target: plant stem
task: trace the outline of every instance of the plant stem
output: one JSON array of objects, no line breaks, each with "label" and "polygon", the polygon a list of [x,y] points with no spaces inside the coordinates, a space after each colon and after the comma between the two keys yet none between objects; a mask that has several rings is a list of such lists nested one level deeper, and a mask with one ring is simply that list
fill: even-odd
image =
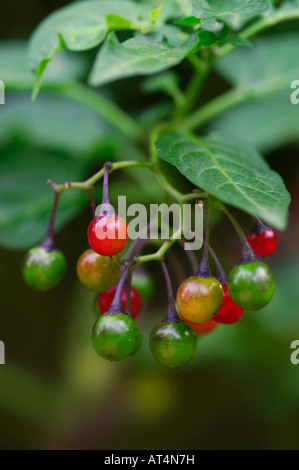
[{"label": "plant stem", "polygon": [[108,205],[110,204],[109,195],[109,172],[111,171],[112,165],[110,162],[106,162],[104,166],[103,188],[103,190],[102,205]]},{"label": "plant stem", "polygon": [[227,208],[226,206],[222,205],[220,208],[229,219],[233,225],[240,239],[242,246],[242,263],[245,264],[251,261],[256,261],[256,258],[241,227],[235,218],[230,212]]},{"label": "plant stem", "polygon": [[211,273],[210,269],[208,256],[209,252],[209,239],[210,217],[210,211],[208,207],[206,210],[206,222],[205,235],[203,247],[202,257],[200,265],[197,271],[196,276],[198,276],[202,278],[207,278],[211,277]]},{"label": "plant stem", "polygon": [[[279,10],[275,12],[272,16],[266,16],[258,20],[254,23],[245,29],[240,33],[240,37],[246,40],[251,38],[263,31],[267,29],[285,21],[299,19],[299,8],[291,10]],[[218,49],[218,50],[215,54],[216,58],[222,57],[227,54],[234,50],[237,46],[229,44]]]},{"label": "plant stem", "polygon": [[181,236],[182,232],[182,228],[178,229],[169,240],[165,241],[158,251],[152,254],[139,257],[136,264],[140,264],[146,262],[155,261],[159,261],[164,258],[165,255],[168,250]]},{"label": "plant stem", "polygon": [[121,274],[119,279],[114,297],[112,302],[109,308],[109,313],[116,315],[121,313],[125,313],[125,312],[122,306],[122,295],[123,289],[129,273],[131,266],[136,263],[136,258],[134,258],[130,261],[124,259],[121,270]]},{"label": "plant stem", "polygon": [[168,270],[164,261],[162,259],[160,262],[162,269],[163,270],[167,288],[167,292],[168,304],[166,319],[164,320],[174,323],[180,322],[176,311],[174,297],[172,286]]},{"label": "plant stem", "polygon": [[210,64],[201,60],[198,56],[195,54],[188,57],[189,62],[194,66],[195,72],[191,79],[186,92],[185,99],[183,103],[179,108],[176,114],[176,118],[179,119],[188,114],[192,108],[196,105],[197,100],[202,89],[209,72],[210,68]]},{"label": "plant stem", "polygon": [[198,128],[216,116],[229,109],[236,105],[248,100],[253,99],[264,92],[260,90],[255,92],[252,88],[248,89],[244,88],[236,88],[225,93],[217,97],[200,108],[184,120],[179,129],[184,132],[189,132],[194,129]]},{"label": "plant stem", "polygon": [[[55,183],[50,180],[49,179],[47,183],[52,186],[54,190],[60,193],[66,190],[77,189],[90,190],[99,180],[103,178],[105,171],[105,165],[101,170],[85,181],[83,182],[66,182],[59,185]],[[110,172],[126,168],[141,167],[145,167],[151,169],[152,165],[150,162],[132,161],[122,161],[116,162],[111,164]]]},{"label": "plant stem", "polygon": [[60,194],[59,192],[55,192],[53,205],[52,208],[49,222],[48,227],[45,238],[41,245],[45,250],[49,252],[53,250],[54,246],[54,239],[55,235],[54,234],[54,225],[57,211]]},{"label": "plant stem", "polygon": [[127,114],[116,105],[102,95],[82,84],[74,82],[69,82],[64,86],[60,87],[55,90],[55,93],[73,100],[83,105],[92,110],[105,119],[111,124],[118,129],[125,135],[131,139],[136,141],[143,135],[144,131],[143,127],[136,121]]},{"label": "plant stem", "polygon": [[216,271],[215,276],[218,281],[222,284],[227,283],[227,279],[226,275],[218,258],[212,248],[209,245],[209,251],[213,260],[213,263]]}]

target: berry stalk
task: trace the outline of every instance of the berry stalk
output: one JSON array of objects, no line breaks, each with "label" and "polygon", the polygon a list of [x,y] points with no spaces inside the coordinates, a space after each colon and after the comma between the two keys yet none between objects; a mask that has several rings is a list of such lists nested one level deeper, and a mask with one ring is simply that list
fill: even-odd
[{"label": "berry stalk", "polygon": [[121,274],[119,279],[114,297],[109,309],[109,313],[116,315],[122,313],[126,313],[123,308],[122,305],[122,294],[124,286],[129,274],[130,269],[132,265],[136,263],[136,258],[134,258],[130,261],[124,260],[121,270]]},{"label": "berry stalk", "polygon": [[210,217],[210,211],[207,207],[206,212],[206,221],[205,234],[203,246],[203,250],[202,257],[199,268],[198,269],[196,275],[202,278],[207,278],[211,277],[211,273],[209,263],[208,256],[209,250],[208,245],[209,247],[209,239]]},{"label": "berry stalk", "polygon": [[179,321],[175,306],[174,297],[172,286],[168,270],[164,261],[162,259],[160,262],[164,275],[166,283],[167,290],[168,306],[167,310],[166,321],[168,321],[174,323],[178,323]]},{"label": "berry stalk", "polygon": [[53,205],[52,208],[51,212],[48,226],[45,239],[44,240],[40,246],[42,247],[48,252],[52,251],[55,245],[55,237],[54,228],[55,220],[57,212],[58,205],[60,194],[59,192],[55,192]]}]

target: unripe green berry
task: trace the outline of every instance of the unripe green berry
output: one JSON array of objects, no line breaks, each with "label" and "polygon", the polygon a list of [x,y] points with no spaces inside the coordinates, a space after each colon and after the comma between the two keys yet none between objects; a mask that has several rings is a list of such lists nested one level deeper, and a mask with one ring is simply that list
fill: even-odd
[{"label": "unripe green berry", "polygon": [[25,257],[22,270],[24,279],[28,285],[34,289],[41,291],[46,291],[51,289],[58,285],[64,277],[66,270],[66,261],[63,253],[55,249],[48,251],[42,247],[34,247],[28,251]]},{"label": "unripe green berry", "polygon": [[133,354],[140,348],[141,342],[141,333],[134,321],[129,315],[120,313],[116,315],[109,312],[99,317],[94,326],[92,334],[92,339],[95,350],[102,358],[112,361],[118,361],[124,359]]},{"label": "unripe green berry", "polygon": [[269,267],[265,263],[259,262],[252,262],[245,264],[241,264],[233,268],[229,275],[228,282],[228,289],[231,297],[235,303],[244,309],[251,310],[258,310],[266,306],[271,300],[275,292],[275,282],[273,274]]},{"label": "unripe green berry", "polygon": [[171,368],[178,368],[183,366],[189,362],[195,354],[196,346],[196,336],[191,327],[184,322],[180,322],[174,323],[167,320],[156,325],[153,329],[150,335],[150,349],[155,359],[162,365]]}]

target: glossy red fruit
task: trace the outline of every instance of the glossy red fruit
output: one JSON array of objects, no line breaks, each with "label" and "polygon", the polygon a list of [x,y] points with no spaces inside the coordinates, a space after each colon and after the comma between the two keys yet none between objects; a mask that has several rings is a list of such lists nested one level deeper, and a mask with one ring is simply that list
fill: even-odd
[{"label": "glossy red fruit", "polygon": [[102,215],[101,216],[94,218],[89,225],[88,230],[88,240],[91,247],[95,252],[103,256],[113,256],[121,252],[126,247],[128,240],[128,231],[126,222],[122,218],[117,216],[117,215],[109,217]]},{"label": "glossy red fruit", "polygon": [[228,291],[228,287],[226,283],[222,284],[223,292],[223,301],[221,306],[219,310],[213,319],[215,322],[228,325],[235,323],[243,316],[244,310],[240,307],[232,300]]},{"label": "glossy red fruit", "polygon": [[[98,299],[98,307],[100,314],[106,313],[109,309],[112,301],[114,297],[116,290],[116,285],[110,289],[106,291],[99,294]],[[137,317],[140,312],[142,308],[142,299],[140,294],[137,289],[131,286],[131,310],[133,319]],[[122,292],[122,305],[124,310],[126,310],[127,296],[127,290],[125,287]]]},{"label": "glossy red fruit", "polygon": [[274,253],[278,247],[279,239],[277,233],[271,228],[264,229],[258,234],[254,233],[248,234],[247,238],[250,245],[253,251],[258,255],[264,257],[268,256]]},{"label": "glossy red fruit", "polygon": [[180,317],[181,319],[182,320],[192,328],[196,335],[204,335],[209,333],[215,330],[219,325],[214,320],[214,319],[200,324],[196,323],[190,322],[182,317]]}]

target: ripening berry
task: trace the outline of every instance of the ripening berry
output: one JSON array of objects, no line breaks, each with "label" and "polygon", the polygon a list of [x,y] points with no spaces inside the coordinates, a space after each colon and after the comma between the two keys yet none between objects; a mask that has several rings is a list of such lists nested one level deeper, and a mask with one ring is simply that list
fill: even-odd
[{"label": "ripening berry", "polygon": [[109,257],[102,256],[89,249],[84,252],[79,258],[77,264],[77,275],[82,284],[89,289],[98,292],[102,292],[108,290],[117,283],[120,275],[120,269],[116,261]]},{"label": "ripening berry", "polygon": [[94,218],[90,223],[88,229],[88,240],[91,247],[97,254],[104,256],[113,256],[121,252],[126,247],[128,240],[128,232],[126,222],[121,217],[115,216],[108,217],[104,215]]},{"label": "ripening berry", "polygon": [[247,235],[248,241],[253,251],[258,255],[262,257],[268,256],[274,253],[278,247],[279,241],[277,233],[271,228],[265,228],[259,233],[252,233]]},{"label": "ripening berry", "polygon": [[[116,285],[110,289],[106,291],[99,294],[98,299],[98,308],[100,313],[102,314],[108,311],[114,297],[116,290]],[[131,303],[131,308],[132,318],[136,318],[140,312],[142,308],[142,300],[141,296],[135,287],[131,287],[130,297]],[[124,287],[122,293],[122,306],[124,310],[126,310],[127,298],[127,288]]]},{"label": "ripening berry", "polygon": [[180,286],[177,293],[177,305],[181,316],[188,321],[195,323],[203,323],[212,319],[219,309],[222,303],[223,297],[223,291],[220,283],[215,277],[203,278],[194,276],[185,280]]},{"label": "ripening berry", "polygon": [[227,284],[223,283],[222,285],[223,291],[223,301],[221,306],[219,310],[213,319],[215,322],[223,324],[230,325],[235,323],[240,320],[244,313],[244,309],[238,306],[232,299],[229,293]]},{"label": "ripening berry", "polygon": [[182,321],[183,321],[192,328],[196,335],[205,335],[210,333],[215,330],[218,326],[218,324],[214,319],[203,323],[196,323],[190,322],[182,317],[180,317]]}]

